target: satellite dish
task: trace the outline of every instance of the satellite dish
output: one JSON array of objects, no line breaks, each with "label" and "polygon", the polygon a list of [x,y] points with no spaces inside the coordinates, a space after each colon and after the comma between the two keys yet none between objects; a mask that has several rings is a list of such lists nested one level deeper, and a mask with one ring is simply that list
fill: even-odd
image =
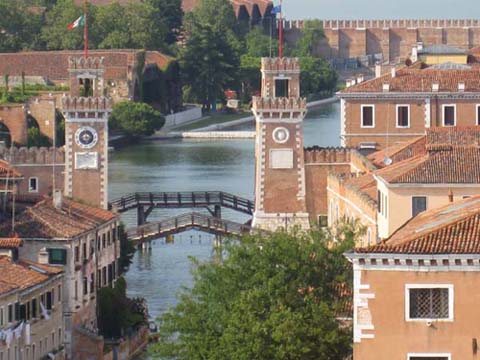
[{"label": "satellite dish", "polygon": [[391,165],[393,162],[393,160],[391,158],[387,157],[385,157],[383,161],[383,163],[387,166]]}]

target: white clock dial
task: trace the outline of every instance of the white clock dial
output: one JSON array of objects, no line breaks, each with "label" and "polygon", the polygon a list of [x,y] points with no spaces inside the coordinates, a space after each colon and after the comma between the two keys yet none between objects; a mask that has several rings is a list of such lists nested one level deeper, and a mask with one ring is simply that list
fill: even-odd
[{"label": "white clock dial", "polygon": [[288,129],[287,129],[283,127],[279,127],[275,129],[274,130],[272,134],[272,135],[275,142],[281,144],[286,143],[289,139],[290,135]]}]

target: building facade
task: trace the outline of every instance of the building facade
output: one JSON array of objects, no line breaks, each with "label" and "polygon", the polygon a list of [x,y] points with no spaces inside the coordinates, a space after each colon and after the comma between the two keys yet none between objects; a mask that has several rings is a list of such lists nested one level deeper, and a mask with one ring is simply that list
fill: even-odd
[{"label": "building facade", "polygon": [[383,243],[365,248],[360,248],[346,254],[353,264],[354,272],[354,360],[398,359],[417,360],[442,360],[473,359],[478,356],[477,294],[476,289],[480,281],[479,266],[480,256],[478,219],[480,215],[480,198],[476,196],[426,212],[413,219]]},{"label": "building facade", "polygon": [[374,151],[416,138],[425,134],[426,129],[437,127],[480,125],[480,75],[477,62],[468,65],[454,64],[443,64],[428,66],[420,62],[398,70],[393,68],[390,74],[380,76],[372,80],[356,82],[337,94],[341,100],[341,146],[360,148],[364,151]]},{"label": "building facade", "polygon": [[20,359],[31,360],[44,359],[49,353],[57,359],[63,359],[65,354],[63,350],[64,338],[63,303],[63,268],[55,266],[49,266],[28,261],[19,260],[4,253],[8,252],[16,254],[22,242],[18,239],[0,239],[0,269],[2,276],[0,282],[0,358],[7,360]]}]

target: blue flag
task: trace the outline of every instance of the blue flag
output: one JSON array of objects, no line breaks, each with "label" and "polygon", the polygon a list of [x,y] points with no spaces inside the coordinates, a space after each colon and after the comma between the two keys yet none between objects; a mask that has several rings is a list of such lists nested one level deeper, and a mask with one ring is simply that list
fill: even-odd
[{"label": "blue flag", "polygon": [[278,6],[273,7],[273,10],[272,8],[271,14],[280,14],[282,12],[282,8],[281,5],[276,5]]}]

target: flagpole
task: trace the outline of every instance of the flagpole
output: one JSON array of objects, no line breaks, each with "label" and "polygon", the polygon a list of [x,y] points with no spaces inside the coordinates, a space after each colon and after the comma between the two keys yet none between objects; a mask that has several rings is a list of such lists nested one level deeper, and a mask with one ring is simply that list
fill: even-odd
[{"label": "flagpole", "polygon": [[282,58],[283,56],[283,17],[282,13],[283,11],[283,7],[282,0],[280,0],[280,10],[279,29],[279,58]]},{"label": "flagpole", "polygon": [[85,0],[84,3],[84,57],[87,58],[88,58],[88,0]]}]

